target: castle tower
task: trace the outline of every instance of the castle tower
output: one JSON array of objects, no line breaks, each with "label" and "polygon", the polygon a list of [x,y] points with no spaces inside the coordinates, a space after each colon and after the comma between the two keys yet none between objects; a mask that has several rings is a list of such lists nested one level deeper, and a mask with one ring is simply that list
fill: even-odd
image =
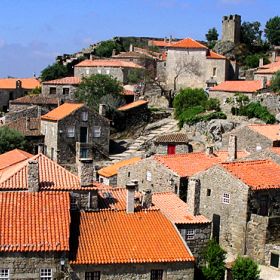
[{"label": "castle tower", "polygon": [[222,22],[222,41],[230,41],[236,44],[240,42],[240,38],[241,20],[241,16],[239,15],[230,15],[228,16],[224,16]]}]

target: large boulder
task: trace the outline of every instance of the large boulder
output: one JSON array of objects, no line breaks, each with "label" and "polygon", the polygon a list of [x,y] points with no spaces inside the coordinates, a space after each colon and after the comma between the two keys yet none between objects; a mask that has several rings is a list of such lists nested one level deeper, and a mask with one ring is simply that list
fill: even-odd
[{"label": "large boulder", "polygon": [[209,122],[207,126],[207,132],[212,139],[213,142],[221,142],[222,140],[222,134],[230,131],[235,128],[236,124],[233,122],[227,120],[215,119]]}]

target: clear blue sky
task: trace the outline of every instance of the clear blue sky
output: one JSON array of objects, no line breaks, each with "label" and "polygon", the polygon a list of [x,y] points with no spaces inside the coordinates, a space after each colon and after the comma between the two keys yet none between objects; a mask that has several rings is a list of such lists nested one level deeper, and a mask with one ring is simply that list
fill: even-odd
[{"label": "clear blue sky", "polygon": [[9,75],[17,77],[31,77],[34,71],[38,76],[42,69],[54,62],[57,55],[65,53],[72,53],[100,40],[109,39],[115,36],[148,36],[163,37],[171,35],[175,37],[190,37],[203,40],[208,29],[215,26],[221,35],[221,21],[223,15],[240,14],[243,21],[260,21],[263,27],[268,19],[280,14],[280,0],[153,0],[1,0],[0,39],[0,77],[5,77]]}]

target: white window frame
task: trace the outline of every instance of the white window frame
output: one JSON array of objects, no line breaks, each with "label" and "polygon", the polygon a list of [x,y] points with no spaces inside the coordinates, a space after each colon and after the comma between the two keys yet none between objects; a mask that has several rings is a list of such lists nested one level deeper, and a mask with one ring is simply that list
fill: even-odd
[{"label": "white window frame", "polygon": [[67,137],[70,138],[74,138],[75,136],[75,127],[71,126],[72,127],[67,127]]},{"label": "white window frame", "polygon": [[110,73],[110,69],[106,69],[106,74],[109,75]]},{"label": "white window frame", "polygon": [[0,271],[0,279],[3,280],[9,280],[10,278],[9,279],[10,275],[10,270],[7,268],[1,268]]},{"label": "white window frame", "polygon": [[151,171],[147,171],[146,174],[146,180],[150,182],[152,181],[152,175]]},{"label": "white window frame", "polygon": [[100,74],[102,73],[102,70],[101,69],[97,69],[97,73]]},{"label": "white window frame", "polygon": [[230,204],[230,194],[228,193],[223,193],[222,199],[222,203],[226,204]]},{"label": "white window frame", "polygon": [[53,278],[53,273],[51,268],[41,268],[40,271],[40,280],[52,280]]},{"label": "white window frame", "polygon": [[81,115],[82,121],[88,121],[88,112],[87,111],[83,111]]},{"label": "white window frame", "polygon": [[86,75],[89,75],[89,69],[84,70],[86,71]]},{"label": "white window frame", "polygon": [[93,126],[93,138],[100,138],[101,136],[101,126]]},{"label": "white window frame", "polygon": [[186,240],[194,240],[195,239],[195,235],[196,233],[195,229],[187,229],[186,232]]}]

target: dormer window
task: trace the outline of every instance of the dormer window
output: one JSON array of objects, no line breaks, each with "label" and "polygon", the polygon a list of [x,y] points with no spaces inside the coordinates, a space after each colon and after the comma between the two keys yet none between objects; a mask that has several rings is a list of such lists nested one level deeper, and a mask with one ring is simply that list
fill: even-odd
[{"label": "dormer window", "polygon": [[82,121],[88,121],[88,112],[84,111],[83,110],[82,114],[81,118],[82,116]]}]

